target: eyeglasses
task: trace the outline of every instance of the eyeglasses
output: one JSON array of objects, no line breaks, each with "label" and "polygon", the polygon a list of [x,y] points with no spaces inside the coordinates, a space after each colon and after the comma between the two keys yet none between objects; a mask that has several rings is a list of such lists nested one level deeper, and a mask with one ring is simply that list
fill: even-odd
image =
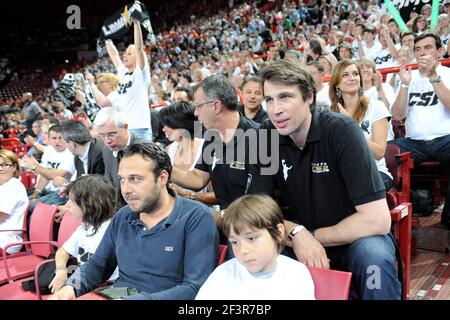
[{"label": "eyeglasses", "polygon": [[107,139],[112,139],[116,138],[119,132],[120,131],[113,131],[115,132],[102,133],[98,133],[98,137],[99,136],[103,139],[109,138]]},{"label": "eyeglasses", "polygon": [[214,103],[216,101],[210,101],[201,103],[197,104],[194,104],[194,107],[197,108],[202,106],[208,104]]},{"label": "eyeglasses", "polygon": [[14,166],[13,164],[5,163],[0,163],[0,169],[8,169]]}]

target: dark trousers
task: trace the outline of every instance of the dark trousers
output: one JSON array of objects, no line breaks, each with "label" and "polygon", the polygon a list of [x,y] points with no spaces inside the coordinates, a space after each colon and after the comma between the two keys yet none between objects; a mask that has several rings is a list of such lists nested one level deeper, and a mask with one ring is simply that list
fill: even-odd
[{"label": "dark trousers", "polygon": [[[415,140],[408,138],[399,138],[389,142],[391,144],[397,144],[402,152],[410,151],[415,164],[419,164],[425,161],[439,161],[446,169],[450,171],[450,135],[446,135],[429,141]],[[450,178],[446,194],[444,207],[442,214],[442,223],[448,227],[450,222]]]}]

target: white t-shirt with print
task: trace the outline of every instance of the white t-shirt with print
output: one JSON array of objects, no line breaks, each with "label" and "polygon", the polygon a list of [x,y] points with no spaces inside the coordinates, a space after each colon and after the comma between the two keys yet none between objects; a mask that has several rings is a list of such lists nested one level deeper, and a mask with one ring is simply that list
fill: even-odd
[{"label": "white t-shirt with print", "polygon": [[365,56],[366,57],[371,59],[374,61],[378,56],[381,49],[381,45],[377,42],[374,42],[374,45],[370,48],[367,47],[364,41],[363,43],[363,49]]},{"label": "white t-shirt with print", "polygon": [[310,273],[306,266],[298,261],[283,255],[278,255],[277,260],[277,265],[275,270],[269,277],[256,277],[249,272],[245,267],[234,258],[224,263],[217,267],[202,286],[196,296],[196,300],[314,300],[314,284]]},{"label": "white t-shirt with print", "polygon": [[[368,109],[364,117],[360,123],[359,123],[364,135],[366,139],[372,141],[373,137],[373,124],[377,121],[386,118],[392,118],[390,113],[383,102],[376,100],[371,99],[369,103]],[[379,160],[375,160],[377,167],[379,171],[384,173],[392,178],[392,176],[389,171],[386,165],[385,159],[384,157]]]},{"label": "white t-shirt with print", "polygon": [[[373,58],[377,68],[384,67],[388,67],[396,65],[396,61],[392,55],[388,47],[383,49],[380,45],[379,51],[377,52],[375,57]],[[397,50],[400,49],[401,45],[397,44],[395,46]]]},{"label": "white t-shirt with print", "polygon": [[[26,190],[24,186],[19,179],[13,177],[0,186],[0,212],[7,214],[7,218],[2,222],[0,224],[0,230],[22,229],[23,225],[23,219],[25,211],[29,203]],[[4,248],[7,244],[15,242],[22,242],[22,233],[19,231],[11,231],[9,232],[0,232],[0,248]],[[8,253],[16,253],[20,251],[21,246],[13,246],[8,249]]]},{"label": "white t-shirt with print", "polygon": [[[393,88],[387,83],[382,83],[382,87],[386,98],[389,103],[390,108],[391,108],[395,101],[395,94]],[[364,95],[368,97],[372,100],[378,100],[379,96],[375,86],[374,86],[364,92]],[[387,141],[390,141],[395,139],[395,137],[391,121],[389,121],[388,132]]]},{"label": "white t-shirt with print", "polygon": [[144,69],[140,69],[138,65],[132,73],[131,73],[123,66],[118,69],[118,76],[120,80],[118,92],[119,96],[118,103],[119,110],[125,114],[128,121],[129,129],[144,129],[146,128],[151,129],[151,121],[149,101],[149,90],[151,81],[150,76],[150,72],[148,63],[146,63]]},{"label": "white t-shirt with print", "polygon": [[113,107],[119,109],[120,97],[117,91],[111,91],[106,97],[110,102],[111,103],[110,107]]},{"label": "white t-shirt with print", "polygon": [[[427,141],[450,134],[450,112],[442,103],[438,98],[431,83],[430,84],[429,78],[423,75],[417,70],[412,70],[412,79],[409,85],[407,98],[408,108],[406,119],[406,137],[417,140],[422,140]],[[450,89],[450,69],[446,67],[439,65],[436,70],[438,75],[440,75],[444,84]]]},{"label": "white t-shirt with print", "polygon": [[[63,152],[58,152],[51,146],[46,146],[43,155],[41,159],[41,165],[48,169],[62,169],[68,171],[72,175],[76,171],[74,161],[74,155],[66,148]],[[54,192],[60,189],[54,185],[52,181],[49,182],[44,189],[48,192]]]},{"label": "white t-shirt with print", "polygon": [[[107,220],[100,226],[97,232],[93,235],[93,228],[91,227],[86,228],[86,224],[81,224],[71,236],[63,245],[63,249],[72,256],[77,258],[78,263],[80,266],[86,262],[95,252],[103,237],[111,221],[112,220]],[[114,281],[118,276],[118,271],[117,267],[113,274],[109,280]]]}]

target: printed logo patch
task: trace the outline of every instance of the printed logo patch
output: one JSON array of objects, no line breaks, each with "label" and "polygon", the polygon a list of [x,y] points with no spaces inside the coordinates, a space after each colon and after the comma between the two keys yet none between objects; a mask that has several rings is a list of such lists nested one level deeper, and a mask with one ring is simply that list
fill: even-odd
[{"label": "printed logo patch", "polygon": [[325,173],[330,172],[328,164],[326,162],[323,162],[319,163],[311,163],[312,171],[314,173]]}]

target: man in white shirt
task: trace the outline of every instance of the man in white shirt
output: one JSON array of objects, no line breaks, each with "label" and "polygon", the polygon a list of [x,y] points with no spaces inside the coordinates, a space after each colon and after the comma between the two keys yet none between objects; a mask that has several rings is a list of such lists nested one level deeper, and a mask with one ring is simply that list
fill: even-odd
[{"label": "man in white shirt", "polygon": [[[410,151],[416,164],[429,160],[439,161],[448,168],[450,164],[450,76],[449,69],[440,65],[437,61],[443,52],[440,37],[430,33],[425,33],[415,38],[414,51],[420,69],[412,71],[401,66],[400,71],[401,85],[396,100],[391,109],[394,119],[402,119],[406,117],[406,137],[397,139],[393,143],[399,145],[402,151]],[[447,194],[441,220],[442,225],[449,227],[450,219],[450,188],[447,188]]]}]

